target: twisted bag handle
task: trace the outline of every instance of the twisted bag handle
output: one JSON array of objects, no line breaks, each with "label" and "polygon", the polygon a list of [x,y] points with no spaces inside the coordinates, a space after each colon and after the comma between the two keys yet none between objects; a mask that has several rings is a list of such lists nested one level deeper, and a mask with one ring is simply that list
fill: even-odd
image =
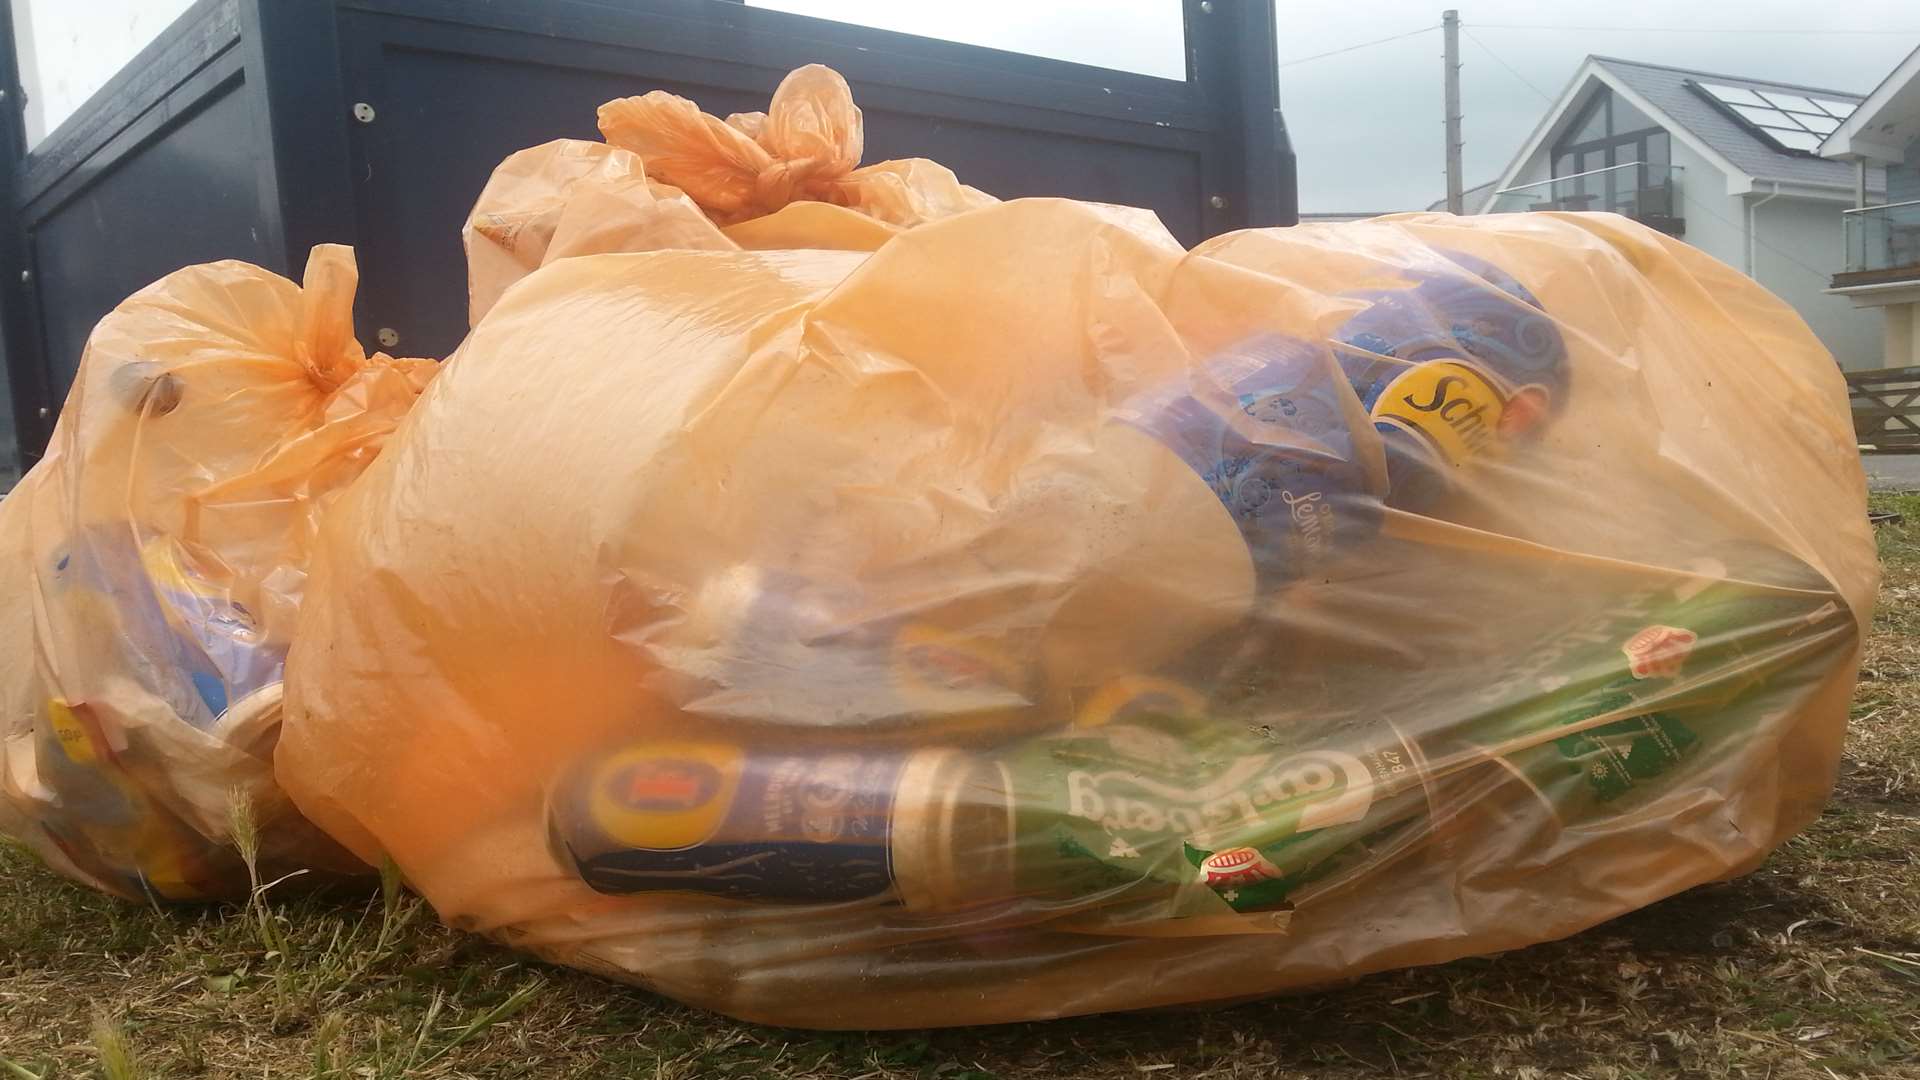
[{"label": "twisted bag handle", "polygon": [[822,65],[809,65],[792,71],[777,88],[766,114],[736,114],[725,120],[703,113],[691,101],[662,91],[608,102],[599,109],[599,127],[606,142],[641,155],[649,176],[681,188],[720,224],[731,224],[772,213],[797,200],[845,203],[840,183],[857,166],[864,149],[862,118],[844,78]]},{"label": "twisted bag handle", "polygon": [[339,388],[366,364],[366,356],[353,334],[353,304],[359,278],[352,248],[336,244],[320,244],[312,249],[303,275],[298,333],[294,343],[295,356],[316,385],[327,392]]}]

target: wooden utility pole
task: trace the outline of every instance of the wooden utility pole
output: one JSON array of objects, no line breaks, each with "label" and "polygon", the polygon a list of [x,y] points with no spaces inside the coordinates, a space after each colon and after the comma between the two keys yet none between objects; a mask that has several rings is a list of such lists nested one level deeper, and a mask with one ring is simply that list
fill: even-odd
[{"label": "wooden utility pole", "polygon": [[1464,210],[1464,195],[1461,154],[1462,148],[1459,76],[1459,22],[1457,10],[1449,9],[1443,12],[1444,64],[1444,88],[1447,209],[1454,214],[1462,214]]}]

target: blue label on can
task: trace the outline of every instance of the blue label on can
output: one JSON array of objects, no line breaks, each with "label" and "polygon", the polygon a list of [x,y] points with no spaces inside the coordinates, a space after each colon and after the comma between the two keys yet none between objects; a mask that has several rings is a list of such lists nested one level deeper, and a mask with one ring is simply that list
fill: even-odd
[{"label": "blue label on can", "polygon": [[112,640],[122,659],[121,666],[168,704],[182,720],[202,730],[213,726],[231,703],[283,678],[284,646],[268,640],[250,610],[230,597],[227,587],[202,575],[180,544],[161,535],[137,542],[129,528],[97,527],[80,532],[53,561],[53,602],[94,626],[112,620]]},{"label": "blue label on can", "polygon": [[1377,525],[1377,508],[1367,494],[1367,473],[1357,460],[1335,370],[1317,348],[1289,338],[1271,337],[1249,341],[1212,358],[1186,378],[1138,397],[1120,412],[1124,420],[1160,441],[1185,461],[1210,486],[1236,522],[1261,573],[1269,579],[1294,578],[1333,555],[1349,541],[1367,536]]},{"label": "blue label on can", "polygon": [[901,755],[848,753],[765,755],[722,743],[651,744],[614,754],[583,770],[555,803],[555,833],[588,885],[600,892],[692,891],[736,898],[823,902],[859,899],[884,894],[892,885],[889,844],[894,794],[905,761]]}]

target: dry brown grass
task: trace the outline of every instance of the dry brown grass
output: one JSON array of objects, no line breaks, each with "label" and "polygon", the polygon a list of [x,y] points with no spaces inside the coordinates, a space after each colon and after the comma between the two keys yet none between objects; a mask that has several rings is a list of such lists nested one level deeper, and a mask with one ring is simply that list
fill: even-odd
[{"label": "dry brown grass", "polygon": [[1880,527],[1886,577],[1839,787],[1826,816],[1746,878],[1692,891],[1569,940],[1488,958],[1375,977],[1332,991],[1207,1012],[1100,1017],[997,1028],[877,1034],[814,1034],[740,1024],[576,973],[553,970],[436,925],[411,898],[303,898],[248,909],[158,911],[125,905],[61,883],[15,849],[0,850],[0,1078],[105,1077],[791,1077],[851,1078],[1278,1077],[1750,1078],[1754,1080],[1920,1077],[1920,723],[1920,496],[1882,496],[1875,505],[1905,513],[1905,523]]}]

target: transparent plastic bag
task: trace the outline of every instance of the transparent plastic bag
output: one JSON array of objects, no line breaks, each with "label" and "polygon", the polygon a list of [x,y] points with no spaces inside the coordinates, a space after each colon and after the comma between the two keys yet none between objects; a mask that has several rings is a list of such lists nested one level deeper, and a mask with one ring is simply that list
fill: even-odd
[{"label": "transparent plastic bag", "polygon": [[9,552],[0,629],[7,655],[0,672],[0,828],[17,835],[66,875],[132,899],[189,900],[244,895],[250,882],[231,835],[235,799],[244,800],[259,835],[259,865],[273,875],[309,869],[352,874],[366,869],[293,812],[271,778],[271,756],[280,718],[283,669],[315,532],[325,508],[371,461],[435,370],[432,361],[367,357],[352,337],[351,311],[357,276],[350,249],[316,247],[301,286],[246,263],[222,262],[179,270],[129,298],[102,320],[91,337],[47,454],[0,504],[0,547]]},{"label": "transparent plastic bag", "polygon": [[303,812],[367,861],[391,856],[445,919],[545,956],[757,1021],[817,1027],[904,1027],[1004,1021],[1252,996],[1560,937],[1695,884],[1746,870],[1815,815],[1831,784],[1877,572],[1844,390],[1831,360],[1787,306],[1697,253],[1608,215],[1440,216],[1229,235],[1187,254],[1148,213],[1058,200],[1020,200],[917,226],[865,256],[827,251],[660,251],[567,258],[536,271],[493,306],[393,443],[327,519],[292,661],[277,773]]}]

